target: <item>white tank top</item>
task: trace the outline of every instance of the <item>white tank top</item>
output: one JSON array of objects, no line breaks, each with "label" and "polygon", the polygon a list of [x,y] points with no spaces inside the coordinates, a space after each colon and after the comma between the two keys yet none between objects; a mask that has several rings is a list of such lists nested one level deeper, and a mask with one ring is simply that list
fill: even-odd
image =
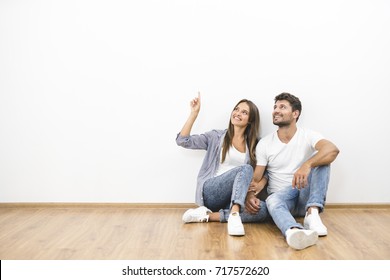
[{"label": "white tank top", "polygon": [[[226,154],[225,161],[219,165],[217,172],[215,176],[218,176],[238,166],[244,165],[245,164],[246,154],[245,152],[243,153],[240,152],[232,145],[229,150]],[[221,148],[220,159],[220,163],[222,160],[222,150]]]}]

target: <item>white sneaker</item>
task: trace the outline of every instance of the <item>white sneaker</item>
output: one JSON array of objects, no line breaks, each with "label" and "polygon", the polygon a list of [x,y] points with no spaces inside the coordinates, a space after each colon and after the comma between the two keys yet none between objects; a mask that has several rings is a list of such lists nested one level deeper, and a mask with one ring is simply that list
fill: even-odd
[{"label": "white sneaker", "polygon": [[240,236],[245,235],[245,232],[244,227],[242,223],[241,218],[238,212],[232,212],[234,213],[230,213],[228,220],[228,234],[231,235],[236,236]]},{"label": "white sneaker", "polygon": [[311,230],[316,231],[319,236],[326,236],[327,234],[327,229],[325,225],[323,224],[319,215],[318,209],[314,208],[316,209],[311,209],[311,214],[306,213],[304,220],[304,227]]},{"label": "white sneaker", "polygon": [[213,212],[204,206],[200,206],[200,207],[193,209],[188,209],[183,215],[182,219],[184,223],[203,222],[208,222],[209,216],[208,214]]},{"label": "white sneaker", "polygon": [[291,229],[286,230],[286,240],[289,246],[297,250],[301,250],[313,245],[317,242],[318,238],[318,234],[314,231],[295,228]]}]

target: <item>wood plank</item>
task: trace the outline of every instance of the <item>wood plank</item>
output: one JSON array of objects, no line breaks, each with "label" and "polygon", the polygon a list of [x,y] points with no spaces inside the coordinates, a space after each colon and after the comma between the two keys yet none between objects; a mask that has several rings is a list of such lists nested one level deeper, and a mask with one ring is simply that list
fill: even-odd
[{"label": "wood plank", "polygon": [[63,260],[72,259],[77,260],[90,259],[94,260],[147,259],[166,260],[181,259],[185,260],[194,259],[258,259],[277,260],[290,259],[337,260],[354,259],[365,260],[390,259],[390,208],[369,208],[365,209],[347,208],[327,208],[321,216],[328,229],[329,233],[327,237],[321,237],[316,245],[301,251],[289,248],[279,230],[272,222],[245,224],[246,235],[242,237],[234,237],[227,235],[227,223],[205,223],[183,224],[181,217],[185,209],[177,208],[167,208],[157,209],[153,208],[103,207],[20,207],[0,207],[0,259],[55,260]]}]

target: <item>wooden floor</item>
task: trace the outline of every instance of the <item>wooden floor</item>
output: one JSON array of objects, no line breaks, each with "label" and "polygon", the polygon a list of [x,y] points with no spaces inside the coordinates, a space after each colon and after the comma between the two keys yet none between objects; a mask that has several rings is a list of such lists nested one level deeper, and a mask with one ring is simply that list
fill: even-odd
[{"label": "wooden floor", "polygon": [[390,208],[347,209],[329,208],[321,215],[323,222],[328,226],[328,237],[321,237],[316,245],[301,251],[292,250],[286,243],[279,230],[272,222],[261,224],[245,224],[246,235],[242,237],[234,237],[227,235],[227,223],[183,224],[181,220],[185,208],[163,208],[159,209],[123,207],[0,207],[0,259],[5,260],[157,260],[186,260],[215,259],[220,260],[239,259],[252,260],[257,259],[274,260],[301,259],[322,260],[390,260]]}]

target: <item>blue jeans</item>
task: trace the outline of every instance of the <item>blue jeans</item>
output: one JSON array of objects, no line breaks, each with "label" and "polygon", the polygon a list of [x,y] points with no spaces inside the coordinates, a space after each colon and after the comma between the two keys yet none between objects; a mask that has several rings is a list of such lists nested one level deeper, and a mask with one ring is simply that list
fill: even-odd
[{"label": "blue jeans", "polygon": [[324,166],[319,166],[312,169],[308,179],[308,186],[300,190],[291,187],[291,185],[280,191],[270,194],[266,200],[268,211],[275,223],[284,235],[289,228],[295,227],[303,229],[304,227],[294,219],[294,216],[303,217],[309,207],[315,206],[319,208],[321,213],[323,211],[327,192],[330,174],[330,165],[326,165]]},{"label": "blue jeans", "polygon": [[204,205],[213,212],[219,211],[221,222],[227,222],[233,204],[237,204],[240,205],[240,214],[242,222],[261,222],[269,218],[267,207],[264,201],[261,202],[261,210],[255,215],[244,212],[245,206],[245,200],[253,174],[253,168],[248,163],[234,168],[218,176],[206,180],[203,186],[203,195]]},{"label": "blue jeans", "polygon": [[[266,202],[262,201],[260,201],[260,211],[255,214],[251,214],[247,212],[244,210],[240,215],[242,222],[245,223],[264,222],[270,220],[271,220],[271,218],[268,212]],[[230,213],[230,209],[222,209],[219,211],[220,215],[220,221],[223,222],[227,222]]]}]

